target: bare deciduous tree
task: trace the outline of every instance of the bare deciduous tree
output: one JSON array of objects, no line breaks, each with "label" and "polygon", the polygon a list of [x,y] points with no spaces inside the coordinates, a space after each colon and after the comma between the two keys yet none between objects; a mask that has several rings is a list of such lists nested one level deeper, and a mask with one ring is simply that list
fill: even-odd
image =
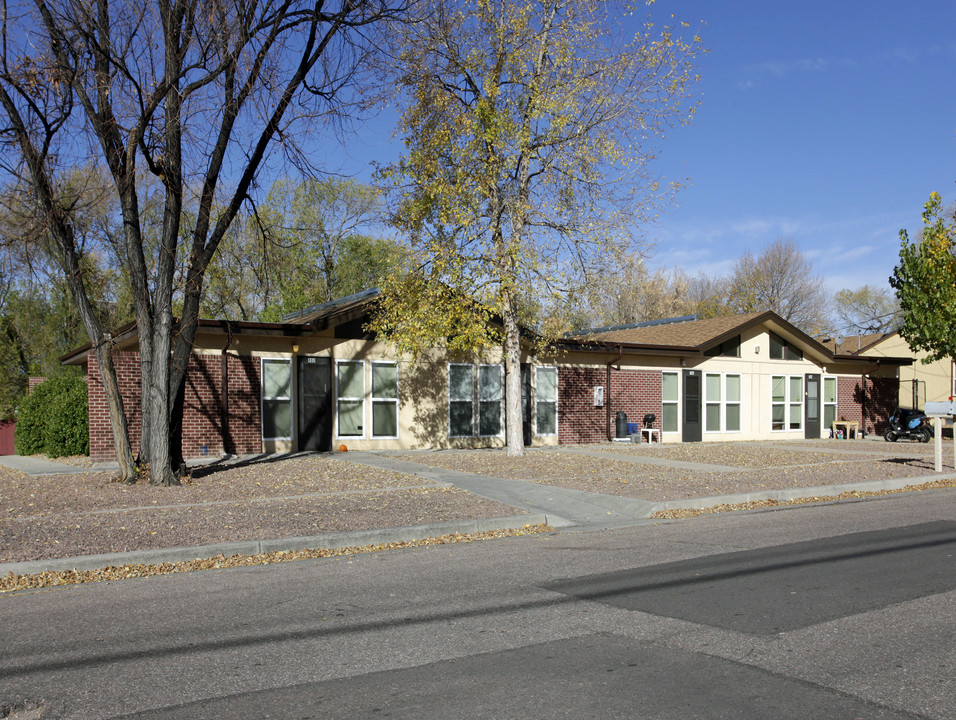
[{"label": "bare deciduous tree", "polygon": [[813,334],[825,332],[828,324],[827,314],[829,297],[824,287],[822,277],[815,273],[811,264],[791,240],[778,239],[772,243],[757,257],[748,252],[736,262],[728,282],[727,304],[735,312],[743,313],[770,310],[806,332]]},{"label": "bare deciduous tree", "polygon": [[[291,163],[307,163],[307,150],[296,141],[318,142],[320,123],[342,115],[355,96],[348,94],[367,55],[377,49],[376,28],[403,12],[405,0],[341,0],[308,4],[287,0],[196,2],[189,0],[37,0],[6,5],[0,29],[4,57],[0,58],[0,101],[7,121],[2,130],[4,163],[27,183],[56,243],[79,310],[104,372],[121,462],[129,461],[116,430],[124,415],[109,367],[109,337],[99,325],[86,294],[69,207],[59,202],[57,188],[64,170],[94,157],[108,169],[123,224],[123,257],[128,266],[139,336],[143,392],[141,457],[149,463],[152,483],[175,484],[181,449],[169,436],[176,437],[186,367],[195,334],[206,269],[231,223],[256,190],[256,180],[278,148]],[[160,180],[164,208],[154,229],[145,222],[139,182],[144,171]],[[181,319],[172,317],[176,274],[180,239],[187,238]],[[184,208],[189,195],[196,212],[184,226]]]}]

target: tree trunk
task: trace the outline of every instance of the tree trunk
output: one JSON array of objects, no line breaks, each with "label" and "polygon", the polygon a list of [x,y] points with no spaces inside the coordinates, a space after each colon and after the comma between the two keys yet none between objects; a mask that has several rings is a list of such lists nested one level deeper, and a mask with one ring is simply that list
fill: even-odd
[{"label": "tree trunk", "polygon": [[505,366],[506,385],[505,390],[507,455],[515,457],[524,456],[523,419],[521,409],[520,339],[519,328],[516,309],[509,293],[505,299],[503,313],[504,336],[503,347]]}]

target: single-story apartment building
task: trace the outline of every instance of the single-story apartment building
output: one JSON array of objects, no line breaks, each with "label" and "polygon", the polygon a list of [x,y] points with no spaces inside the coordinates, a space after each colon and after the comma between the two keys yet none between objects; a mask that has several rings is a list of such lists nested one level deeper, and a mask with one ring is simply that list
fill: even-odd
[{"label": "single-story apartment building", "polygon": [[[663,443],[829,437],[833,420],[855,421],[866,433],[878,432],[897,401],[899,368],[913,363],[911,358],[861,356],[833,351],[770,311],[698,320],[691,317],[594,330],[565,337],[544,355],[524,354],[521,364],[525,444],[533,445],[606,442],[615,435],[618,410],[633,422],[653,413]],[[183,434],[184,457],[302,450],[451,448],[499,447],[505,444],[504,367],[499,357],[455,358],[438,349],[415,360],[397,356],[393,347],[365,331],[378,292],[372,290],[309,308],[276,323],[200,320],[188,373]],[[89,387],[90,455],[97,462],[115,457],[105,396],[94,354],[87,345],[64,356],[63,363],[85,365]],[[131,441],[138,443],[140,395],[136,327],[132,324],[115,333],[115,365],[130,422]]]}]

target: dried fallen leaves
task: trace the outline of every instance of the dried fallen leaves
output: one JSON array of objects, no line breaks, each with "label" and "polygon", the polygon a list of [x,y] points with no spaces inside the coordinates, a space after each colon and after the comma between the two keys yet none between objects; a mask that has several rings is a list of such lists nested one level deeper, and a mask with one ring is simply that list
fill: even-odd
[{"label": "dried fallen leaves", "polygon": [[171,563],[163,563],[147,565],[139,564],[106,567],[101,569],[60,571],[23,575],[10,574],[0,580],[0,593],[84,583],[127,579],[213,569],[233,568],[309,559],[327,558],[398,549],[469,542],[489,539],[520,536],[553,531],[553,527],[543,524],[533,525],[529,524],[519,528],[467,533],[457,533],[414,540],[331,549],[322,548],[243,555],[222,556]]},{"label": "dried fallen leaves", "polygon": [[649,519],[683,519],[697,517],[706,514],[735,511],[760,509],[840,500],[844,499],[859,498],[908,492],[951,487],[956,487],[956,480],[950,479],[944,479],[891,490],[871,491],[849,491],[830,496],[811,496],[792,499],[788,501],[780,501],[771,499],[731,504],[721,504],[705,508],[685,508],[659,511],[652,514]]}]

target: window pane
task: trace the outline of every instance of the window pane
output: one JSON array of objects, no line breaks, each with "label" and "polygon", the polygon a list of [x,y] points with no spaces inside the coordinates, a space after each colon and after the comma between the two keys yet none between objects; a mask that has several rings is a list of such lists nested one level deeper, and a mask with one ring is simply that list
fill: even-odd
[{"label": "window pane", "polygon": [[479,402],[479,434],[483,436],[498,436],[501,432],[501,404],[498,400],[493,402]]},{"label": "window pane", "polygon": [[803,358],[801,350],[791,345],[787,344],[786,347],[786,354],[788,360],[799,360]]},{"label": "window pane", "polygon": [[720,375],[712,374],[707,374],[705,377],[705,397],[707,401],[719,401],[721,396],[721,379]]},{"label": "window pane", "polygon": [[784,430],[785,408],[786,406],[778,404],[772,405],[772,429],[777,430]]},{"label": "window pane", "polygon": [[837,378],[824,378],[824,402],[830,403],[831,402],[835,403],[837,400]]},{"label": "window pane", "polygon": [[803,377],[789,377],[790,395],[790,400],[793,402],[803,402]]},{"label": "window pane", "polygon": [[732,431],[740,431],[740,405],[735,404],[726,406],[726,425],[725,430],[729,432]]},{"label": "window pane", "polygon": [[784,345],[782,339],[770,332],[770,355],[771,359],[783,359],[784,355]]},{"label": "window pane", "polygon": [[478,377],[478,395],[480,401],[500,400],[502,396],[502,374],[500,366],[480,366]]},{"label": "window pane", "polygon": [[265,360],[262,367],[263,379],[263,397],[290,397],[291,372],[291,365],[290,361],[284,360]]},{"label": "window pane", "polygon": [[263,426],[262,430],[263,438],[271,439],[291,437],[291,402],[287,400],[279,400],[263,399],[262,403],[263,413]]},{"label": "window pane", "polygon": [[678,377],[676,373],[670,373],[664,372],[662,378],[662,396],[664,401],[678,401]]},{"label": "window pane", "polygon": [[823,421],[826,428],[832,428],[832,424],[835,420],[836,414],[836,406],[834,405],[828,404],[824,406],[823,417]]},{"label": "window pane", "polygon": [[454,437],[467,436],[473,435],[473,413],[471,400],[467,401],[451,401],[449,411],[449,434]]},{"label": "window pane", "polygon": [[726,375],[726,400],[729,402],[736,402],[740,400],[740,375]]},{"label": "window pane", "polygon": [[392,364],[372,364],[372,396],[376,398],[398,398],[397,381],[397,366]]},{"label": "window pane", "polygon": [[663,404],[662,428],[664,432],[676,432],[678,429],[678,408],[677,404],[671,403]]},{"label": "window pane", "polygon": [[395,437],[398,435],[397,412],[397,404],[393,402],[373,402],[372,409],[373,436],[382,437]]},{"label": "window pane", "polygon": [[362,362],[347,361],[338,363],[337,367],[338,379],[338,396],[349,398],[360,398],[364,396],[364,367]]},{"label": "window pane", "polygon": [[471,365],[451,365],[449,368],[449,396],[451,400],[465,400],[472,401],[474,394],[473,374],[473,369]]},{"label": "window pane", "polygon": [[557,401],[557,373],[555,368],[537,368],[536,375],[537,384],[536,393],[538,399],[544,401]]},{"label": "window pane", "polygon": [[356,401],[352,400],[339,400],[338,405],[338,436],[361,436],[363,433],[363,421],[362,414],[364,403],[360,400]]},{"label": "window pane", "polygon": [[708,404],[706,407],[706,430],[708,431],[715,432],[720,430],[720,404]]},{"label": "window pane", "polygon": [[556,404],[548,402],[538,402],[536,408],[536,421],[537,433],[543,435],[551,435],[556,434]]},{"label": "window pane", "polygon": [[781,376],[773,376],[772,381],[772,400],[775,402],[783,402],[786,398],[785,392],[786,388],[785,382],[785,378]]},{"label": "window pane", "polygon": [[798,404],[790,404],[790,429],[799,429],[802,425],[802,405]]}]

